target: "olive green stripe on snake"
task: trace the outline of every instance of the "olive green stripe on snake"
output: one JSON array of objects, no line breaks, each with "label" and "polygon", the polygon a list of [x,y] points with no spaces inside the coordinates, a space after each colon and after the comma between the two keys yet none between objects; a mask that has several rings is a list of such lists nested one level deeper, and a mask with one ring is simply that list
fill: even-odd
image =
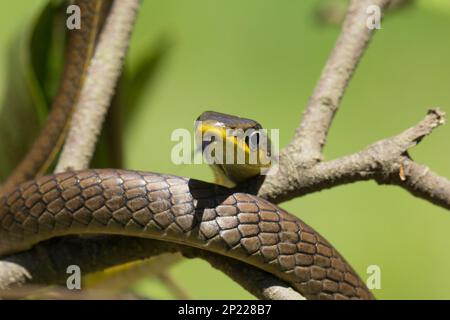
[{"label": "olive green stripe on snake", "polygon": [[271,203],[253,195],[238,192],[213,184],[171,175],[110,169],[102,169],[63,173],[39,178],[22,184],[0,198],[0,256],[23,251],[44,240],[60,236],[78,234],[114,234],[155,239],[177,243],[210,251],[242,261],[273,274],[291,285],[308,299],[372,299],[372,295],[351,267],[325,239],[302,221]]}]

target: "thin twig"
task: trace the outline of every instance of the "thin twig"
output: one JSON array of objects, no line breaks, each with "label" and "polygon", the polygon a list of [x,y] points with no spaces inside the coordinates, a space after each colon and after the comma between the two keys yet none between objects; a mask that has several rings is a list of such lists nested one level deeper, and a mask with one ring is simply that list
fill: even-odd
[{"label": "thin twig", "polygon": [[403,169],[404,175],[402,176],[397,173],[399,172],[392,172],[390,176],[385,178],[382,177],[377,181],[382,184],[392,184],[400,186],[415,196],[431,202],[448,210],[450,210],[450,180],[437,174],[425,166],[412,161],[408,157],[404,157],[400,165]]},{"label": "thin twig", "polygon": [[297,165],[307,166],[322,160],[322,149],[325,143],[327,134],[342,97],[350,79],[354,72],[373,34],[375,29],[368,28],[367,23],[369,16],[367,9],[372,5],[377,5],[382,10],[391,0],[352,0],[343,25],[341,33],[328,60],[312,95],[307,105],[301,122],[292,141],[286,148],[283,155],[290,158]]}]

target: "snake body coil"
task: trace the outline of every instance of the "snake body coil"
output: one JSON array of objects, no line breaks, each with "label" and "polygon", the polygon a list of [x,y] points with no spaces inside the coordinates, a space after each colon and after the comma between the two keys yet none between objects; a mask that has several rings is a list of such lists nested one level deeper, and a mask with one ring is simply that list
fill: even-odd
[{"label": "snake body coil", "polygon": [[0,256],[28,249],[39,242],[54,237],[75,234],[114,234],[150,238],[183,244],[211,251],[249,263],[275,275],[288,282],[308,299],[368,299],[373,297],[353,270],[329,243],[308,225],[274,205],[258,197],[243,193],[235,193],[230,189],[199,181],[170,175],[108,169],[64,173],[47,176],[22,184],[14,190],[0,198]]},{"label": "snake body coil", "polygon": [[248,263],[275,275],[289,283],[308,299],[369,299],[374,297],[350,266],[328,242],[315,231],[297,218],[274,205],[258,197],[200,181],[161,174],[108,169],[71,172],[41,177],[27,182],[45,171],[58,149],[73,108],[80,92],[87,66],[93,50],[101,23],[109,2],[104,0],[76,0],[75,4],[80,5],[82,17],[82,28],[70,32],[65,68],[60,87],[46,125],[28,154],[6,182],[0,195],[0,257],[26,250],[39,242],[55,237],[79,234],[114,234],[157,239],[204,249]]}]

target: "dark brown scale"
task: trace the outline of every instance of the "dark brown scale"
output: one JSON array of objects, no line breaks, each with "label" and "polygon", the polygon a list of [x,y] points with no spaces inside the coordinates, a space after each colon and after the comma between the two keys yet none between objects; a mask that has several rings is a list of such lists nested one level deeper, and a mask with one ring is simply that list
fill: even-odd
[{"label": "dark brown scale", "polygon": [[289,283],[308,299],[369,299],[374,297],[350,266],[328,242],[310,227],[294,216],[266,201],[250,194],[240,193],[213,184],[162,174],[106,169],[64,173],[43,177],[21,184],[9,193],[0,197],[0,257],[26,250],[41,241],[58,236],[78,234],[115,234],[151,238],[183,244],[211,251],[243,261],[273,274]]}]

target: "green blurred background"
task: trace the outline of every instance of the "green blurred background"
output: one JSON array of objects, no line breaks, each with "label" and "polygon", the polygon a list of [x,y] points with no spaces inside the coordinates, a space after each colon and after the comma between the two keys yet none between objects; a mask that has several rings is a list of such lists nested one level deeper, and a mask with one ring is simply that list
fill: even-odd
[{"label": "green blurred background", "polygon": [[[144,0],[133,36],[128,58],[130,70],[139,69],[139,64],[160,42],[162,36],[170,40],[170,48],[149,81],[145,82],[144,92],[128,119],[124,134],[125,168],[170,173],[212,181],[212,174],[205,164],[177,166],[170,161],[171,148],[175,145],[170,140],[171,132],[177,128],[191,129],[195,118],[206,109],[229,113],[256,119],[267,128],[280,128],[281,147],[286,145],[291,138],[304,108],[339,33],[339,26],[319,19],[317,10],[324,1],[308,0],[189,0]],[[336,188],[284,203],[282,207],[293,213],[315,228],[334,244],[365,280],[367,265],[380,265],[382,274],[381,289],[373,291],[381,299],[450,299],[450,213],[410,195],[399,187],[379,186],[371,181]],[[450,3],[446,0],[417,0],[413,5],[388,13],[351,82],[331,130],[325,152],[327,160],[354,152],[377,140],[396,134],[419,121],[430,107],[439,106],[450,112]],[[204,262],[197,259],[184,261],[169,271],[181,286],[192,298],[205,299],[253,298],[246,291]],[[0,102],[4,97],[9,80],[8,67],[12,63],[10,52],[20,29],[41,10],[46,1],[17,0],[0,2]],[[445,176],[450,178],[450,126],[444,126],[436,131],[411,152],[413,158]],[[157,280],[145,280],[136,287],[137,291],[159,298],[173,298]]]}]

